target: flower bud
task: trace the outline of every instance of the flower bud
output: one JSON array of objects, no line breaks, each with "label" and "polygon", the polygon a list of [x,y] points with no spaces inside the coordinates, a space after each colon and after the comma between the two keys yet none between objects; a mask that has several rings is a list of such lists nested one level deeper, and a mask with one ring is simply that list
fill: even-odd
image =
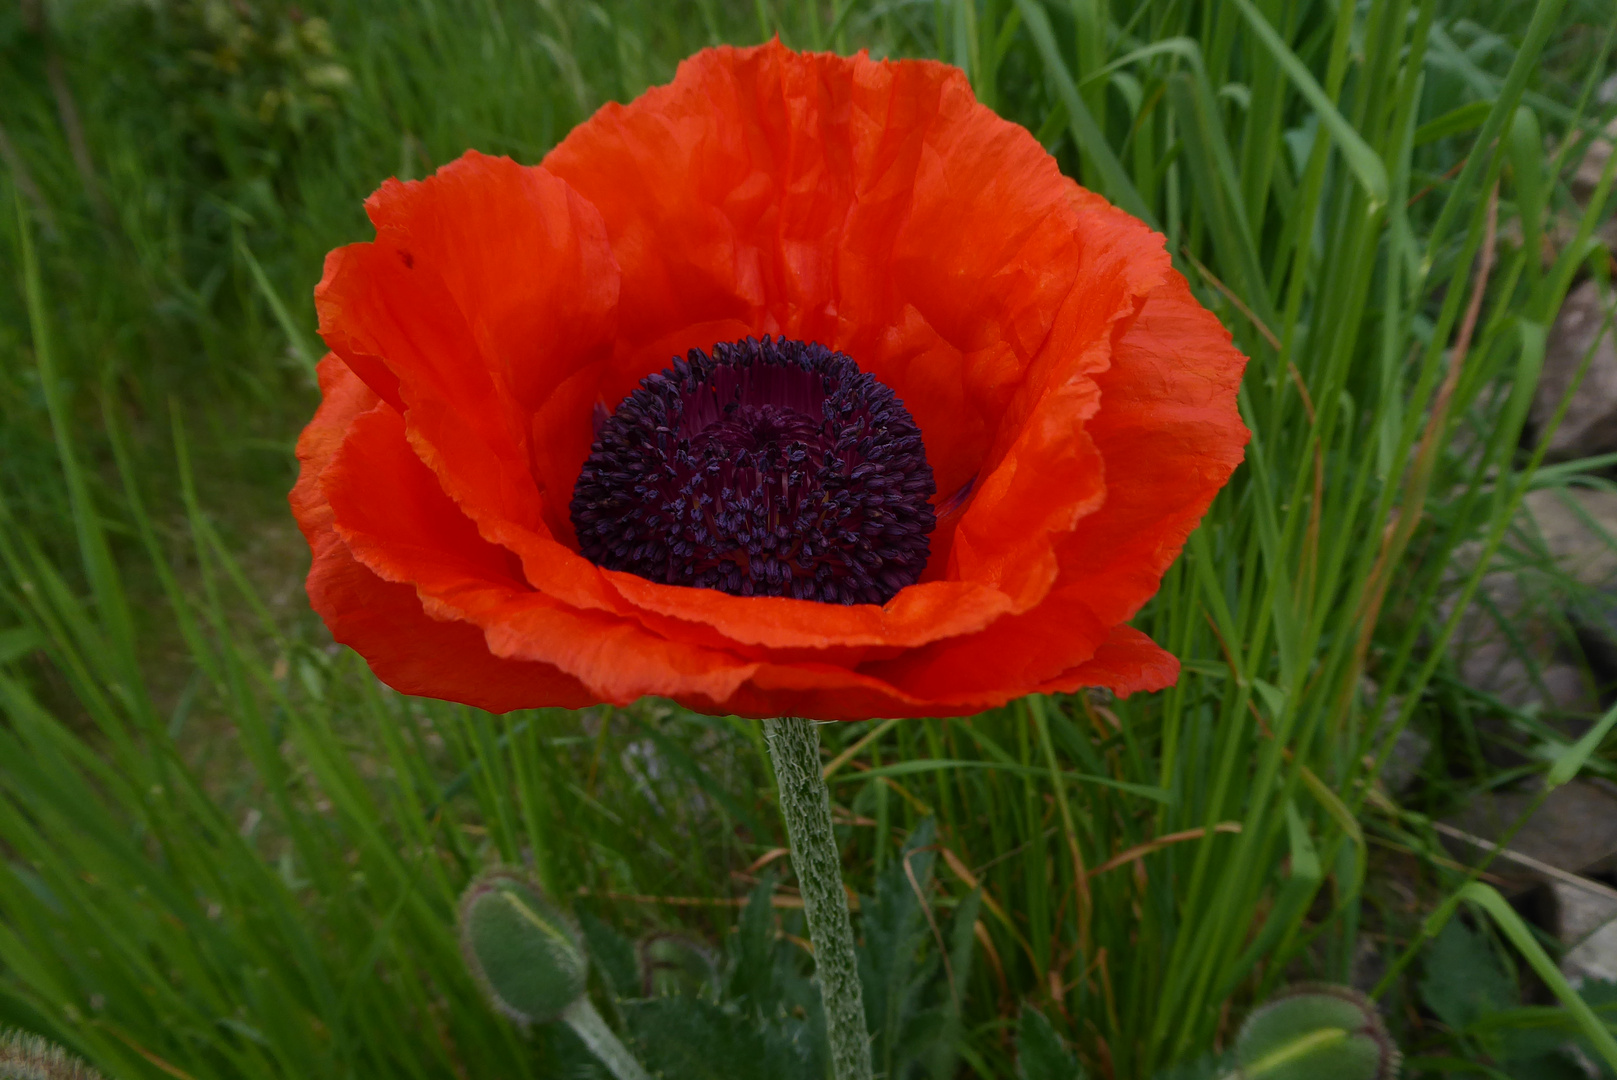
[{"label": "flower bud", "polygon": [[18,1031],[0,1032],[0,1080],[101,1080],[100,1075],[90,1068],[81,1060],[68,1054],[59,1047],[39,1037]]},{"label": "flower bud", "polygon": [[1324,984],[1303,984],[1286,990],[1250,1013],[1237,1038],[1235,1052],[1239,1080],[1396,1080],[1402,1060],[1372,1000],[1350,987]]},{"label": "flower bud", "polygon": [[588,963],[580,933],[571,920],[545,897],[538,885],[519,872],[502,868],[484,872],[473,881],[462,897],[458,917],[461,942],[467,964],[497,1010],[523,1024],[552,1022],[585,995]]}]

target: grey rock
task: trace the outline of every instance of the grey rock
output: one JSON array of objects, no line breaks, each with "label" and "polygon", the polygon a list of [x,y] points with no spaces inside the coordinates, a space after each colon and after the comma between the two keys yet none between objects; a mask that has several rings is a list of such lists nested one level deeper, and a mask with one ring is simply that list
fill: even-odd
[{"label": "grey rock", "polygon": [[1593,588],[1617,587],[1617,491],[1586,488],[1558,488],[1532,491],[1524,498],[1524,507],[1547,551],[1559,569],[1581,585]]},{"label": "grey rock", "polygon": [[1586,940],[1617,917],[1617,898],[1609,888],[1602,888],[1599,883],[1591,882],[1585,884],[1580,882],[1557,881],[1552,883],[1559,913],[1556,929],[1557,936],[1567,945],[1575,945]]},{"label": "grey rock", "polygon": [[1562,943],[1568,947],[1561,960],[1560,968],[1575,984],[1585,979],[1617,981],[1617,892],[1598,882],[1579,880],[1554,882],[1552,886],[1556,902],[1557,918],[1553,931]]},{"label": "grey rock", "polygon": [[[1617,796],[1601,781],[1576,780],[1554,789],[1510,841],[1508,850],[1573,876],[1607,873],[1617,864]],[[1483,794],[1456,813],[1443,819],[1443,823],[1460,832],[1494,842],[1527,810],[1538,793],[1526,791]],[[1502,856],[1490,863],[1490,872],[1503,879],[1506,893],[1518,893],[1555,881],[1536,868]],[[1480,853],[1476,846],[1446,833],[1444,842],[1452,846],[1460,858],[1475,861]]]},{"label": "grey rock", "polygon": [[[1582,666],[1575,642],[1599,661],[1617,663],[1617,492],[1584,488],[1542,489],[1527,494],[1515,532],[1460,619],[1450,647],[1462,680],[1514,709],[1544,709],[1556,714],[1589,717],[1601,710],[1594,684]],[[1475,542],[1457,547],[1452,563],[1455,582],[1473,568],[1482,548]]]},{"label": "grey rock", "polygon": [[[1409,789],[1431,752],[1433,745],[1431,738],[1412,726],[1407,726],[1399,731],[1381,766],[1379,777],[1384,788],[1393,795],[1403,794]],[[1371,748],[1372,752],[1378,751],[1388,732],[1396,722],[1403,706],[1403,697],[1389,696],[1376,723]],[[1379,691],[1378,683],[1364,675],[1361,679],[1361,695],[1366,707],[1373,708]]]},{"label": "grey rock", "polygon": [[1390,793],[1399,794],[1407,791],[1417,777],[1432,749],[1433,744],[1429,736],[1410,727],[1405,727],[1397,736],[1381,771],[1382,782]]},{"label": "grey rock", "polygon": [[1607,921],[1574,946],[1564,955],[1561,966],[1564,973],[1574,980],[1590,979],[1605,981],[1617,981],[1617,904],[1614,904]]},{"label": "grey rock", "polygon": [[1577,587],[1570,589],[1566,610],[1580,632],[1585,650],[1597,664],[1617,672],[1617,491],[1583,488],[1545,489],[1528,494],[1524,506],[1546,551],[1552,556],[1556,569]]},{"label": "grey rock", "polygon": [[[1617,890],[1590,875],[1608,875],[1617,862],[1617,799],[1608,783],[1579,780],[1555,790],[1489,866],[1489,872],[1525,916],[1568,946],[1560,967],[1570,979],[1617,979]],[[1484,843],[1467,840],[1466,835],[1492,842],[1529,806],[1533,792],[1480,797],[1464,810],[1443,820],[1440,829],[1446,843],[1461,860],[1476,861],[1488,850]]]},{"label": "grey rock", "polygon": [[[1558,575],[1524,558],[1513,568],[1496,570],[1484,576],[1474,597],[1460,618],[1449,646],[1463,682],[1516,709],[1544,708],[1563,713],[1590,713],[1599,705],[1587,678],[1571,659],[1563,612],[1569,595]],[[1480,553],[1480,544],[1472,542],[1455,549],[1452,565],[1455,581],[1470,573]],[[1452,599],[1439,605],[1439,615],[1447,619],[1454,608]]]},{"label": "grey rock", "polygon": [[1593,350],[1586,373],[1563,418],[1550,437],[1545,456],[1551,459],[1574,459],[1617,451],[1617,340],[1608,324],[1617,306],[1612,296],[1602,297],[1599,284],[1591,278],[1570,291],[1549,334],[1542,373],[1531,410],[1531,420],[1536,431],[1544,432],[1569,390],[1585,356]]}]

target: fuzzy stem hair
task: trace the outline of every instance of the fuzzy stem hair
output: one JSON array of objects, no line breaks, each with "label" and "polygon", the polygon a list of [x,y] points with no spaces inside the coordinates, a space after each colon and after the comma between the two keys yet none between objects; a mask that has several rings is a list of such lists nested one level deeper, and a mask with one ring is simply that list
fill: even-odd
[{"label": "fuzzy stem hair", "polygon": [[792,863],[801,891],[823,1001],[835,1080],[872,1080],[872,1061],[846,893],[840,872],[840,856],[833,830],[828,789],[821,771],[818,732],[810,721],[795,716],[764,720],[764,730],[777,781],[781,811],[787,828]]}]

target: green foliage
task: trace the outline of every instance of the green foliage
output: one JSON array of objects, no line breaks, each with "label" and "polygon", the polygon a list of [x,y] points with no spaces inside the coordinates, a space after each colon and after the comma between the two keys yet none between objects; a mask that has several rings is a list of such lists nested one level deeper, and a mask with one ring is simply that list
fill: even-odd
[{"label": "green foliage", "polygon": [[1457,918],[1447,924],[1423,957],[1424,974],[1419,984],[1422,1001],[1444,1023],[1456,1030],[1463,1030],[1481,1017],[1517,1003],[1519,995],[1514,978],[1505,970],[1489,940]]},{"label": "green foliage", "polygon": [[660,933],[643,938],[637,948],[637,960],[643,988],[649,996],[659,997],[683,993],[694,995],[714,989],[718,977],[710,951],[696,940],[682,934]]},{"label": "green foliage", "polygon": [[[354,84],[353,74],[343,63],[328,20],[307,16],[293,3],[232,4],[226,0],[180,0],[152,11],[156,83],[173,104],[175,125],[201,167],[238,176],[272,173],[285,166],[299,139],[327,134],[340,119],[341,103]],[[208,160],[218,152],[252,151],[238,160]]]},{"label": "green foliage", "polygon": [[1017,1080],[1079,1080],[1086,1075],[1071,1052],[1064,1046],[1059,1035],[1042,1013],[1030,1006],[1024,1005],[1019,1018],[1017,1036]]},{"label": "green foliage", "polygon": [[[1529,1080],[1554,1080],[1588,1075],[1584,1061],[1599,1069],[1602,1076],[1617,1076],[1602,1047],[1592,1044],[1584,1030],[1563,1010],[1523,1004],[1523,994],[1493,940],[1456,917],[1446,924],[1423,957],[1424,974],[1419,984],[1421,1001],[1449,1030],[1449,1051],[1456,1057],[1494,1062],[1507,1075]],[[1581,990],[1583,1000],[1609,1029],[1617,1020],[1617,985],[1589,981]],[[1582,1048],[1582,1062],[1570,1052],[1573,1046]]]},{"label": "green foliage", "polygon": [[593,971],[599,978],[607,998],[630,998],[638,996],[643,992],[643,970],[640,958],[634,945],[591,912],[579,912],[579,920]]},{"label": "green foliage", "polygon": [[[895,1078],[910,1075],[905,1062],[921,1063],[925,1049],[947,1043],[952,1004],[949,981],[969,978],[969,971],[944,973],[945,958],[941,937],[933,948],[937,925],[927,897],[935,863],[935,822],[929,818],[922,821],[878,880],[874,897],[862,898],[858,930],[861,936],[860,971],[867,1022],[874,1035],[873,1066],[878,1073]],[[970,932],[969,923],[956,931]]]},{"label": "green foliage", "polygon": [[[611,1012],[619,1017],[627,1042],[650,1073],[668,1080],[815,1080],[825,1073],[823,1012],[804,952],[776,930],[773,881],[767,878],[748,900],[723,972],[715,971],[712,955],[696,941],[678,935],[650,934],[634,946],[603,921],[586,915],[584,932],[595,950]],[[941,1023],[958,1012],[931,937],[917,932],[914,923],[925,919],[920,906],[932,890],[929,863],[918,866],[935,834],[927,820],[903,848],[912,868],[891,867],[876,896],[862,905],[859,955],[866,993],[882,995],[880,1011],[871,1013],[876,1046],[888,1051],[899,1038],[910,1041],[891,1050],[892,1076],[955,1076],[957,1035]],[[462,903],[462,925],[469,956],[498,1009],[523,1023],[553,1021],[582,996],[585,975],[568,922],[524,877],[497,869],[477,877]],[[955,913],[951,936],[969,938],[975,907]],[[556,972],[557,941],[568,970]]]},{"label": "green foliage", "polygon": [[759,1023],[726,1009],[718,1003],[691,996],[651,998],[623,1006],[638,1056],[653,1074],[672,1080],[816,1080],[825,1074],[809,1041],[806,1024]]}]

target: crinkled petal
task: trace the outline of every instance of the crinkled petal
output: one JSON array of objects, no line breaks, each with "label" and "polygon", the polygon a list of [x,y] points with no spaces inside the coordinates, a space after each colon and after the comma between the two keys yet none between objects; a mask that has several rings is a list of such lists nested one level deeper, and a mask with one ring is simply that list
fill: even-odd
[{"label": "crinkled petal", "polygon": [[[1234,403],[1243,359],[1173,269],[1157,234],[1066,179],[1028,133],[976,104],[962,75],[942,64],[799,55],[777,44],[705,51],[683,64],[673,84],[599,111],[535,168],[471,153],[422,183],[388,183],[368,202],[378,239],[333,252],[317,296],[322,332],[336,356],[321,364],[325,404],[303,437],[293,507],[316,555],[309,591],[329,625],[394,686],[496,708],[666,696],[703,711],[841,719],[974,713],[1026,694],[1104,685],[1122,694],[1171,684],[1178,664],[1126,621],[1139,610],[1240,458],[1246,435]],[[578,555],[567,514],[572,488],[593,436],[593,417],[686,349],[768,332],[841,349],[897,392],[918,422],[938,484],[939,522],[926,574],[882,607],[734,596],[603,571]]]},{"label": "crinkled petal", "polygon": [[508,550],[485,541],[442,489],[407,441],[402,417],[384,402],[350,421],[343,443],[320,477],[320,487],[331,509],[333,528],[355,560],[384,580],[413,586],[426,612],[436,618],[462,620],[483,629],[489,650],[497,657],[548,664],[578,680],[601,700],[626,703],[642,695],[728,697],[757,665],[727,652],[668,639],[650,632],[633,620],[569,607],[524,583],[518,561]]},{"label": "crinkled petal", "polygon": [[1115,348],[1111,369],[1097,376],[1103,403],[1087,430],[1107,464],[1107,494],[1104,509],[1083,519],[1058,546],[1062,580],[1081,590],[1098,620],[1113,625],[1131,618],[1158,589],[1161,578],[1241,459],[1250,434],[1240,419],[1236,397],[1246,358],[1232,346],[1229,332],[1195,300],[1181,275],[1172,274],[1154,291]]},{"label": "crinkled petal", "polygon": [[641,378],[667,364],[672,352],[748,333],[780,333],[841,348],[898,392],[920,425],[943,503],[958,495],[964,508],[943,517],[926,577],[878,612],[790,600],[733,597],[611,575],[620,594],[638,609],[705,624],[742,646],[793,648],[863,644],[908,648],[979,632],[996,618],[1035,605],[1057,580],[1053,541],[1104,499],[1104,469],[1082,429],[1099,401],[1092,375],[1106,366],[1114,328],[1128,319],[1168,267],[1159,237],[1107,206],[1074,205],[1069,183],[1029,134],[976,103],[961,73],[947,65],[795,54],[776,43],[746,50],[712,49],[682,64],[675,81],[625,106],[607,105],[545,158],[545,165],[601,210],[622,276],[618,346],[599,395],[611,407]]},{"label": "crinkled petal", "polygon": [[1146,634],[1125,625],[1113,628],[1107,639],[1090,659],[1037,688],[1040,693],[1074,692],[1086,687],[1104,687],[1124,697],[1137,692],[1159,691],[1173,685],[1177,680],[1180,669],[1179,661],[1157,645]]},{"label": "crinkled petal", "polygon": [[388,182],[366,203],[379,232],[373,242],[334,250],[315,296],[323,334],[331,348],[404,415],[411,443],[484,538],[517,553],[531,582],[575,606],[614,610],[623,606],[593,566],[573,551],[565,504],[592,437],[589,406],[536,432],[531,417],[581,372],[593,371],[610,352],[616,320],[617,274],[599,215],[586,201],[545,170],[470,152],[424,182]]},{"label": "crinkled petal", "polygon": [[332,527],[332,515],[318,480],[341,445],[351,420],[377,406],[378,398],[337,357],[328,355],[319,366],[325,401],[299,441],[298,454],[304,468],[291,499],[294,512],[314,555],[307,586],[314,609],[323,616],[335,639],[362,654],[378,677],[400,692],[450,698],[498,713],[539,703],[566,708],[582,707],[598,700],[582,684],[548,664],[507,661],[491,654],[482,631],[468,623],[430,618],[411,586],[384,581],[355,560]]}]

